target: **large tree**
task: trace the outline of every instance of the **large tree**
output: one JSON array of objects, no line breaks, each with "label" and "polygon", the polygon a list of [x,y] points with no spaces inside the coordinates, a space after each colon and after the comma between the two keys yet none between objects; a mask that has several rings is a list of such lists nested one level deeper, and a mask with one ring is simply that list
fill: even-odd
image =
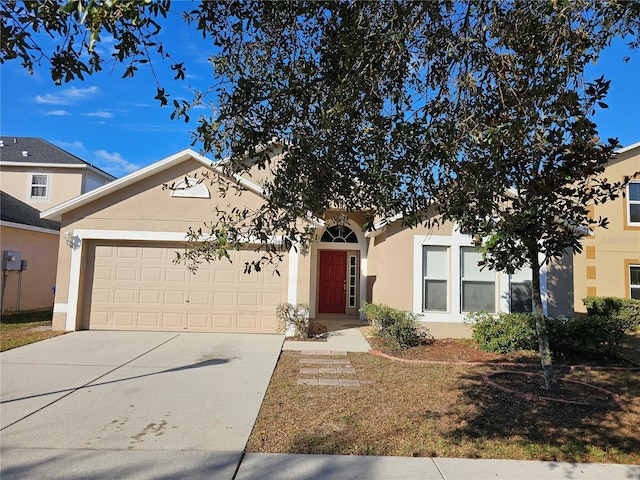
[{"label": "large tree", "polygon": [[[555,387],[539,290],[539,266],[569,248],[580,249],[580,229],[606,224],[589,218],[587,206],[615,197],[620,186],[595,179],[611,156],[617,141],[600,142],[592,116],[607,92],[608,81],[584,82],[584,69],[616,35],[638,35],[639,3],[595,0],[470,1],[460,2],[443,0],[430,2],[396,1],[372,2],[271,2],[249,1],[203,2],[185,15],[216,48],[212,61],[216,80],[209,93],[196,94],[195,102],[212,101],[212,115],[200,117],[194,134],[205,150],[222,160],[231,173],[247,169],[246,156],[256,153],[252,148],[279,139],[286,150],[278,164],[271,164],[269,155],[259,155],[259,165],[275,172],[264,186],[268,199],[260,209],[220,212],[206,228],[191,231],[195,241],[210,233],[216,241],[204,241],[188,255],[194,260],[216,257],[245,237],[260,238],[268,251],[272,234],[282,234],[286,248],[311,242],[314,228],[299,220],[334,209],[368,211],[370,229],[375,219],[400,215],[409,226],[427,220],[423,213],[436,204],[443,215],[477,237],[488,268],[512,271],[528,264],[533,269],[534,298],[542,362],[548,388]],[[27,68],[50,59],[54,81],[66,81],[100,69],[103,61],[94,46],[103,30],[120,40],[113,59],[126,63],[125,75],[134,74],[138,65],[151,62],[150,50],[166,55],[155,36],[172,5],[165,3],[73,0],[58,8],[58,2],[4,2],[1,61],[20,57]],[[40,30],[60,37],[61,50],[46,55],[30,33]],[[175,103],[176,114],[187,118],[189,103]],[[158,84],[156,99],[167,104],[165,90]],[[183,64],[171,61],[177,77],[183,77]],[[83,63],[82,52],[90,51],[89,64]]]}]

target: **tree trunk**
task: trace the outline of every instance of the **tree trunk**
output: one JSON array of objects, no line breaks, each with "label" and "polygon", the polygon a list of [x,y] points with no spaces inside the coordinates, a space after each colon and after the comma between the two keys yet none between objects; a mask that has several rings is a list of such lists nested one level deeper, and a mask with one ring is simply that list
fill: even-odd
[{"label": "tree trunk", "polygon": [[534,308],[534,312],[541,364],[545,383],[546,390],[557,390],[559,386],[555,376],[549,344],[549,340],[545,316],[542,305],[540,286],[540,268],[537,249],[533,249],[530,260],[532,268],[532,293]]}]

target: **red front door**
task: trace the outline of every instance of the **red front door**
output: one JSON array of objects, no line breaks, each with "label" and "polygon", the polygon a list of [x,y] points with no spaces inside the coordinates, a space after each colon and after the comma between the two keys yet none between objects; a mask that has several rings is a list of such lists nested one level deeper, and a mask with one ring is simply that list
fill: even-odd
[{"label": "red front door", "polygon": [[319,270],[319,290],[318,313],[345,313],[346,309],[346,251],[320,251]]}]

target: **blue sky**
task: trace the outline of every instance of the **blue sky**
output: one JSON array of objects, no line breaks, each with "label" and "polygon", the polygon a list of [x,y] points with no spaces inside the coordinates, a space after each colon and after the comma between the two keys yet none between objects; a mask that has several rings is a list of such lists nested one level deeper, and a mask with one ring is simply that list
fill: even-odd
[{"label": "blue sky", "polygon": [[[191,147],[192,139],[190,132],[196,128],[196,120],[199,114],[207,114],[207,110],[191,111],[191,122],[170,119],[172,107],[161,108],[155,98],[156,84],[149,70],[141,67],[134,78],[122,79],[122,65],[112,69],[107,64],[103,71],[82,81],[75,81],[58,86],[53,84],[46,63],[31,75],[16,60],[0,65],[0,135],[6,136],[40,137],[118,177],[122,176],[186,148],[200,149],[198,145]],[[595,118],[602,138],[617,137],[624,147],[640,141],[640,51],[634,53],[630,61],[625,63],[622,58],[629,53],[625,41],[617,40],[587,72],[588,80],[603,75],[612,81],[607,99],[608,109],[598,111]],[[213,83],[212,70],[206,59],[213,49],[192,26],[188,27],[177,18],[173,18],[164,27],[161,38],[172,57],[185,62],[187,76],[185,81],[174,81],[168,62],[154,64],[156,73],[172,99],[191,99],[190,89],[205,89]],[[102,51],[106,53],[112,42],[103,37]]]}]

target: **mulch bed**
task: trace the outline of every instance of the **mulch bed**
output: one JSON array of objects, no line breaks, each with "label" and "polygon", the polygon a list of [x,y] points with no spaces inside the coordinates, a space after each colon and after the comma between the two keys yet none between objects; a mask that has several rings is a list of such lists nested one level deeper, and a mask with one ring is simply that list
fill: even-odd
[{"label": "mulch bed", "polygon": [[487,373],[483,376],[484,384],[511,394],[525,400],[555,402],[587,407],[606,408],[625,408],[618,395],[614,392],[582,382],[563,378],[563,371],[579,369],[590,370],[640,370],[635,364],[620,358],[611,358],[580,352],[571,352],[555,360],[555,369],[560,388],[552,391],[546,390],[544,379],[540,373],[540,366],[538,352],[528,351],[509,354],[498,354],[481,351],[472,340],[448,339],[436,339],[425,344],[400,351],[390,350],[380,337],[368,337],[372,349],[370,353],[397,361],[411,363],[425,363],[459,365],[480,365],[512,368],[512,370]]}]

